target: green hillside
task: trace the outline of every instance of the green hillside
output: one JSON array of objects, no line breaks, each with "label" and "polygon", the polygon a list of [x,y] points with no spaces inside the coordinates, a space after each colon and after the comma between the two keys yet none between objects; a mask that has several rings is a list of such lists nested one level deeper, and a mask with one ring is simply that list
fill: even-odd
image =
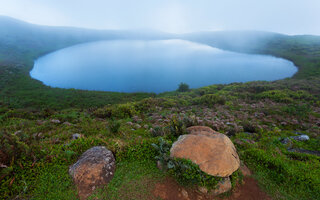
[{"label": "green hillside", "polygon": [[[93,146],[104,145],[116,155],[117,163],[117,171],[108,188],[100,189],[92,199],[149,199],[150,189],[158,182],[170,177],[180,180],[189,187],[193,186],[196,175],[177,171],[162,172],[157,169],[155,156],[159,153],[150,144],[159,144],[159,138],[165,139],[169,145],[181,135],[186,133],[186,128],[195,125],[207,126],[230,137],[235,144],[240,158],[254,172],[253,176],[265,192],[274,199],[320,199],[320,36],[290,36],[273,33],[248,31],[208,32],[174,35],[157,32],[142,33],[135,31],[104,31],[62,27],[47,27],[30,24],[6,17],[0,17],[0,186],[0,198],[8,199],[77,199],[75,190],[68,172],[68,167],[75,162],[82,153]],[[272,82],[260,81],[245,83],[219,84],[186,91],[173,91],[160,94],[142,93],[123,93],[54,88],[46,86],[28,75],[33,66],[33,61],[42,55],[62,48],[81,43],[100,40],[123,39],[170,39],[180,38],[235,52],[272,55],[290,60],[298,66],[299,70],[292,78]],[[311,138],[306,141],[292,139],[300,134],[306,134]],[[81,139],[71,139],[75,133],[81,134]],[[240,179],[241,175],[235,174],[234,180]],[[210,180],[204,184],[211,185]]]}]

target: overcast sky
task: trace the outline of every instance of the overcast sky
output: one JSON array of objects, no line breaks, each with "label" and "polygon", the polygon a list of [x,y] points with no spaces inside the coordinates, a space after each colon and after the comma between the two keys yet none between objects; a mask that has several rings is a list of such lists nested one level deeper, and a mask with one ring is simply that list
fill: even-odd
[{"label": "overcast sky", "polygon": [[71,26],[102,29],[156,29],[168,32],[178,33],[209,30],[263,30],[289,34],[311,34],[320,35],[320,0],[0,0],[0,15],[6,15],[33,23],[46,25],[65,26]]}]

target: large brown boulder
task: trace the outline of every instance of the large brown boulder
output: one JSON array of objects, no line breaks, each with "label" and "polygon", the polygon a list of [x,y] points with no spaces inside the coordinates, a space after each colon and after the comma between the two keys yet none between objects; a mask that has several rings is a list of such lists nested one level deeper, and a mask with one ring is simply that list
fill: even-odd
[{"label": "large brown boulder", "polygon": [[187,131],[191,134],[180,136],[178,140],[173,144],[170,150],[170,157],[189,159],[190,160],[199,166],[201,170],[212,176],[225,177],[229,176],[240,167],[240,161],[234,145],[228,137],[223,134],[214,131],[208,127],[202,127],[199,126],[195,127],[190,127]]},{"label": "large brown boulder", "polygon": [[105,185],[110,182],[114,175],[115,167],[115,159],[113,153],[103,146],[97,146],[93,147],[82,154],[78,161],[69,168],[69,172],[72,177],[74,182],[76,185],[80,199],[85,199],[92,194],[92,193],[97,187]]}]

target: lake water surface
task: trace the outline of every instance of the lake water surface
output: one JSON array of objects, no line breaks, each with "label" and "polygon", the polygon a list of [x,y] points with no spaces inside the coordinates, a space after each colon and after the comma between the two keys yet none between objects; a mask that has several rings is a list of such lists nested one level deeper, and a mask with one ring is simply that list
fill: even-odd
[{"label": "lake water surface", "polygon": [[82,44],[59,50],[39,58],[35,62],[34,67],[30,73],[32,77],[43,82],[45,84],[53,87],[108,91],[127,92],[153,92],[157,93],[175,90],[180,82],[184,82],[190,85],[191,89],[214,84],[222,83],[243,82],[261,80],[271,81],[291,77],[297,70],[293,63],[284,59],[261,55],[255,55],[235,53],[221,50],[205,45],[182,40],[152,40],[148,41],[122,40],[115,40],[113,41],[104,41]]}]

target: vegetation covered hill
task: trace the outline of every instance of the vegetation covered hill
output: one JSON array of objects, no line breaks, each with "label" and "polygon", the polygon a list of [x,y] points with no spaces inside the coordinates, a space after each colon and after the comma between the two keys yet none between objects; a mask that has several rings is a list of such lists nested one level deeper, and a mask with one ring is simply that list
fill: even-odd
[{"label": "vegetation covered hill", "polygon": [[[254,176],[273,199],[320,199],[320,158],[318,154],[320,150],[320,36],[289,36],[271,33],[258,32],[228,32],[198,33],[178,36],[162,34],[143,36],[127,32],[107,31],[95,31],[73,28],[56,28],[33,25],[7,18],[1,16],[0,23],[0,165],[0,196],[5,199],[77,199],[74,187],[68,174],[68,166],[75,162],[84,151],[93,146],[104,145],[115,153],[117,161],[117,170],[114,178],[108,187],[98,192],[95,196],[101,199],[150,199],[150,189],[158,181],[167,176],[177,177],[185,172],[162,172],[157,169],[154,158],[158,153],[150,144],[157,143],[161,137],[170,144],[191,125],[205,125],[229,136],[236,145],[241,159],[254,171]],[[33,65],[33,60],[46,53],[75,44],[96,40],[122,38],[128,35],[132,38],[181,38],[199,42],[223,49],[240,52],[266,54],[287,58],[295,63],[299,68],[299,72],[292,78],[271,82],[261,81],[223,85],[214,85],[182,92],[174,91],[157,95],[144,93],[129,94],[53,88],[45,86],[40,82],[30,78],[29,73]],[[311,139],[304,141],[294,139],[301,134],[307,134]],[[80,134],[81,139],[73,139],[74,134]]]}]

